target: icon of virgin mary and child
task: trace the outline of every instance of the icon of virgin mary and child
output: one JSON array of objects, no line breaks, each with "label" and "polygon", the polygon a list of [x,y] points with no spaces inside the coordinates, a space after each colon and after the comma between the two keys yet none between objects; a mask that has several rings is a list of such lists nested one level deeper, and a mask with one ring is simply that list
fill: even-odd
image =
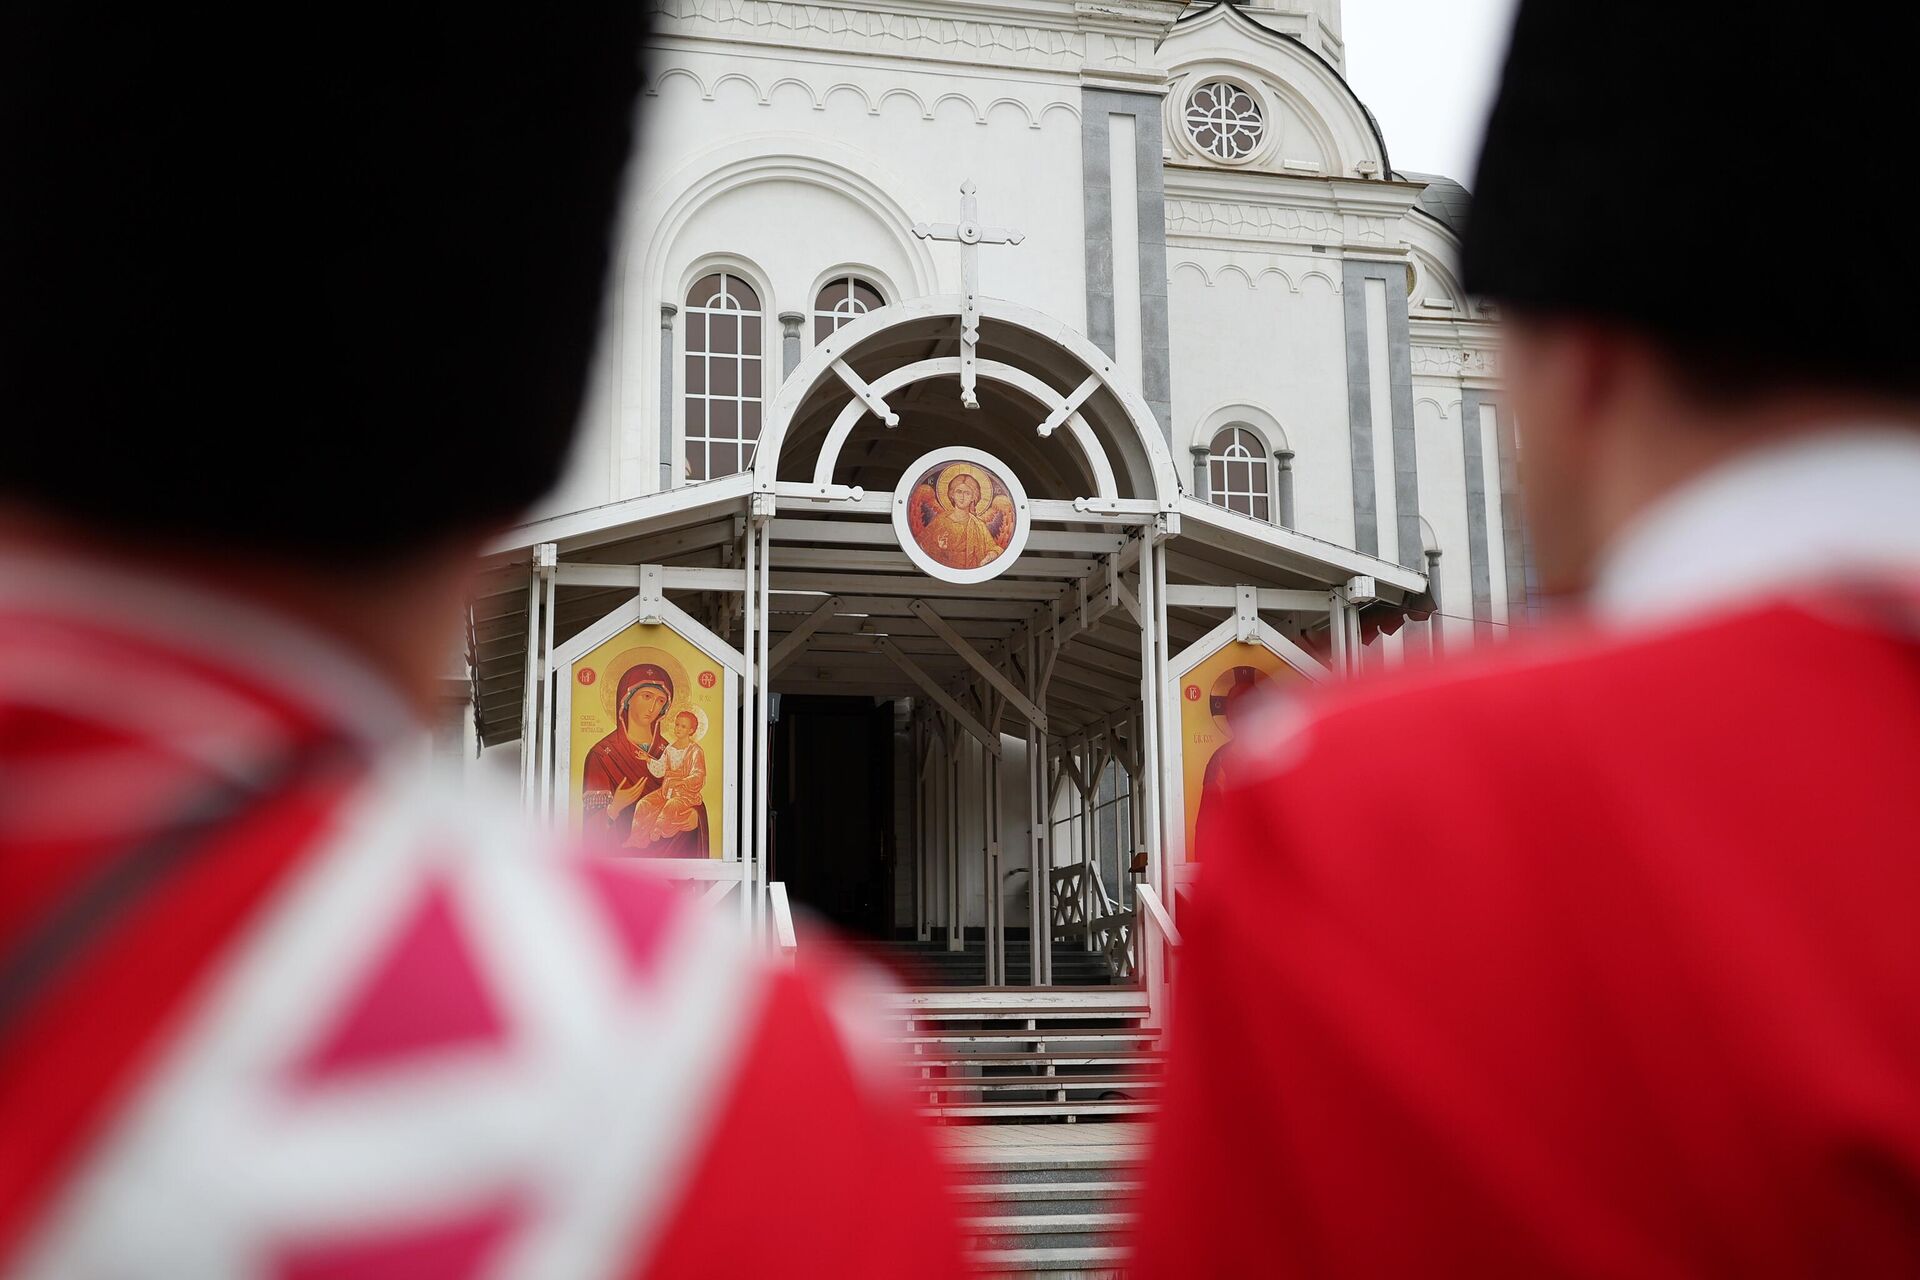
[{"label": "icon of virgin mary and child", "polygon": [[708,764],[700,742],[708,728],[706,713],[688,706],[675,708],[673,679],[662,666],[644,663],[629,668],[619,679],[616,696],[617,726],[588,750],[581,783],[586,836],[654,856],[695,858],[709,856],[709,827],[703,796]]}]

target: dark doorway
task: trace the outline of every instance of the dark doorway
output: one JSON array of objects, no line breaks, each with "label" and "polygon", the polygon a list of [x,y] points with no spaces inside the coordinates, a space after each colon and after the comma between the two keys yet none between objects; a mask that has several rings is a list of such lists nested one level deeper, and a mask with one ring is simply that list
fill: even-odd
[{"label": "dark doorway", "polygon": [[851,935],[883,939],[892,933],[893,805],[893,714],[891,704],[866,698],[782,695],[775,734],[770,782],[774,840],[770,878],[785,881],[790,897]]}]

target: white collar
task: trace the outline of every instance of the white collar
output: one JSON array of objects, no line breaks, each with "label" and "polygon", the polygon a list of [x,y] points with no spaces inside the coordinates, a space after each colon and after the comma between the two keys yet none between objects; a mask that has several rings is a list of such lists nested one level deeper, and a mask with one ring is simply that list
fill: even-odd
[{"label": "white collar", "polygon": [[1844,576],[1920,574],[1920,430],[1864,426],[1816,433],[1746,452],[1666,497],[1636,519],[1608,549],[1588,601],[1595,616],[1606,622],[1636,624],[1719,609]]},{"label": "white collar", "polygon": [[0,607],[14,606],[68,616],[210,658],[215,665],[244,674],[310,710],[319,719],[378,747],[422,728],[407,700],[389,680],[344,646],[314,628],[250,600],[200,584],[157,574],[139,575],[109,561],[78,554],[0,551]]}]

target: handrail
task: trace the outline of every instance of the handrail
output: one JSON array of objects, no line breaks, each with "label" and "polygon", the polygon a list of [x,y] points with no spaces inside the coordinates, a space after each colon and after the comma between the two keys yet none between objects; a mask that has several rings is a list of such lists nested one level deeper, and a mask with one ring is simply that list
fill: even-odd
[{"label": "handrail", "polygon": [[1117,914],[1120,909],[1118,904],[1108,891],[1097,861],[1089,864],[1093,886],[1104,907],[1103,915],[1110,916]]},{"label": "handrail", "polygon": [[775,937],[783,958],[791,961],[797,953],[797,938],[786,888],[784,882],[775,881],[767,883],[767,891],[771,906]]},{"label": "handrail", "polygon": [[[1170,1028],[1172,1013],[1172,968],[1182,943],[1181,936],[1158,894],[1143,876],[1135,882],[1136,924],[1141,925],[1136,934],[1136,974],[1145,986],[1154,1023],[1164,1028]],[[1166,947],[1164,964],[1157,950],[1150,945],[1151,933],[1157,930]]]},{"label": "handrail", "polygon": [[1135,885],[1136,899],[1145,906],[1149,915],[1169,946],[1177,950],[1182,944],[1181,936],[1160,898],[1150,885],[1142,883]]}]

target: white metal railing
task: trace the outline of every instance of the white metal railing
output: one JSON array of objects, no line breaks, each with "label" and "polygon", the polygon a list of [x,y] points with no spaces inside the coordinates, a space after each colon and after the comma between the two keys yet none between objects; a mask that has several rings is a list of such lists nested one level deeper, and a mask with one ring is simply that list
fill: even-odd
[{"label": "white metal railing", "polygon": [[771,912],[774,938],[782,957],[790,963],[797,954],[797,940],[785,882],[773,881],[766,886]]}]

